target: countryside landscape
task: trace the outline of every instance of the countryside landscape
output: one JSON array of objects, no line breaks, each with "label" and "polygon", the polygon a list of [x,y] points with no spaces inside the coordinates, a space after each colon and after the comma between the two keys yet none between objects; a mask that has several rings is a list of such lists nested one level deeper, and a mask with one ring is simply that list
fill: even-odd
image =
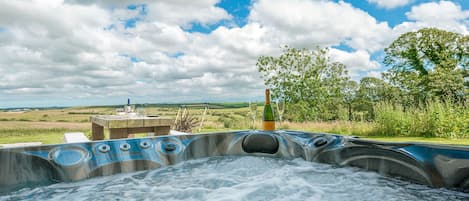
[{"label": "countryside landscape", "polygon": [[[274,108],[278,102],[286,103],[284,121],[277,116],[278,129],[299,130],[349,135],[378,140],[393,141],[414,141],[469,145],[469,111],[468,107],[469,79],[468,61],[469,47],[469,36],[434,28],[426,28],[403,34],[384,49],[385,55],[383,62],[390,68],[382,73],[382,78],[372,77],[364,77],[358,82],[351,79],[345,65],[330,59],[328,48],[299,49],[285,46],[280,56],[260,56],[256,65],[267,88],[271,88]],[[90,115],[112,115],[124,105],[53,108],[21,109],[6,109],[0,113],[0,143],[35,142],[47,144],[60,143],[65,132],[83,132],[90,138]],[[264,102],[256,100],[258,110],[252,111],[248,102],[228,103],[151,104],[134,105],[148,115],[168,117],[174,119],[173,129],[191,133],[200,133],[224,131],[254,129],[260,129]],[[181,117],[177,113],[185,114],[183,122]],[[147,134],[139,134],[139,138]]]},{"label": "countryside landscape", "polygon": [[380,201],[395,200],[404,201],[469,201],[469,0],[159,0],[155,1],[135,0],[0,0],[0,200],[164,200],[297,201],[309,200]]},{"label": "countryside landscape", "polygon": [[[91,115],[106,115],[115,114],[116,108],[122,106],[98,106],[96,107],[80,107],[30,110],[28,111],[4,111],[0,112],[2,118],[0,120],[0,144],[5,144],[25,142],[41,142],[44,144],[55,144],[63,142],[63,134],[67,132],[83,132],[87,137],[91,137],[91,124],[89,119]],[[396,136],[382,135],[378,129],[382,127],[375,122],[357,121],[351,122],[346,120],[328,121],[292,122],[287,120],[281,125],[277,124],[278,129],[293,130],[301,130],[313,132],[320,132],[351,135],[373,140],[378,140],[400,142],[423,142],[462,145],[469,145],[469,139],[461,137],[441,136],[398,135]],[[189,113],[197,118],[201,118],[205,105],[211,109],[209,109],[202,127],[198,124],[194,126],[193,133],[204,133],[209,132],[251,129],[251,116],[247,101],[246,103],[201,104],[185,104],[188,108]],[[178,104],[172,105],[156,105],[152,106],[144,105],[138,105],[135,107],[144,107],[147,114],[158,115],[175,118],[179,108]],[[257,115],[256,128],[260,130],[262,106],[259,106]],[[140,134],[136,137],[146,137],[146,134]]]}]

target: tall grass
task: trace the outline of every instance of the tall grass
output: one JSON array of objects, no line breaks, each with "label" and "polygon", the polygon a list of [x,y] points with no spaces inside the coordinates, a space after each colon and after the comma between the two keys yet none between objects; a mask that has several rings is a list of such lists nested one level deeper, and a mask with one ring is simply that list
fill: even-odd
[{"label": "tall grass", "polygon": [[13,129],[0,129],[0,144],[4,144],[22,142],[41,142],[45,144],[51,144],[62,143],[63,135],[66,132],[78,132],[76,131],[84,132],[89,138],[91,135],[91,131],[82,129],[76,130],[77,129],[55,128],[46,129],[36,128],[23,128]]},{"label": "tall grass", "polygon": [[421,107],[405,108],[386,103],[380,103],[375,106],[375,111],[376,115],[374,125],[374,130],[370,135],[385,136],[402,136],[425,137],[465,138],[469,138],[469,107],[461,104],[456,104],[449,101],[429,101]]},{"label": "tall grass", "polygon": [[308,122],[285,122],[277,127],[284,129],[293,130],[298,130],[316,132],[332,133],[337,134],[353,135],[362,136],[366,136],[373,132],[373,124],[368,122],[363,122],[341,121],[312,121]]}]

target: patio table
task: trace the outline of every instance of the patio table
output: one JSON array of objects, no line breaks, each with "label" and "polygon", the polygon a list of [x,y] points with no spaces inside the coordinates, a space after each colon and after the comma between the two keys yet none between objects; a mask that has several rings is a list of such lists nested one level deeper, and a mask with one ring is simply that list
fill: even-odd
[{"label": "patio table", "polygon": [[168,135],[170,131],[170,127],[174,120],[166,117],[151,116],[111,115],[97,115],[90,117],[92,124],[92,140],[104,140],[104,128],[109,129],[109,139],[116,139],[133,137],[135,133],[154,133],[154,135]]}]

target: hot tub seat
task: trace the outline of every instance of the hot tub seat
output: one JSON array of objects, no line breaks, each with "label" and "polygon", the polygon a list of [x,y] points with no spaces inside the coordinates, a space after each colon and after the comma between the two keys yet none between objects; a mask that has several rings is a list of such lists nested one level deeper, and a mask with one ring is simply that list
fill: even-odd
[{"label": "hot tub seat", "polygon": [[378,142],[331,134],[290,131],[267,132],[259,131],[238,131],[230,132],[189,135],[166,136],[132,139],[125,139],[28,147],[0,149],[0,193],[6,193],[27,186],[47,185],[56,182],[63,182],[76,181],[93,177],[158,168],[175,164],[187,160],[198,158],[214,156],[240,156],[247,155],[284,158],[288,159],[301,158],[308,161],[332,164],[338,166],[354,166],[377,172],[384,175],[391,176],[434,187],[445,187],[467,192],[469,188],[469,147],[463,146],[451,146],[414,143],[390,143]]}]

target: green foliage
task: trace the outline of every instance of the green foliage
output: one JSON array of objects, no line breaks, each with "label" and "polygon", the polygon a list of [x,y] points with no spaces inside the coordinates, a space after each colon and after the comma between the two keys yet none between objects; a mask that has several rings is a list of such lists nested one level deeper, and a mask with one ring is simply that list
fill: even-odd
[{"label": "green foliage", "polygon": [[392,43],[389,47],[385,48],[386,55],[383,62],[387,65],[391,67],[384,75],[392,84],[400,88],[405,95],[412,98],[411,103],[416,104],[420,102],[424,102],[434,97],[450,97],[456,101],[461,101],[467,94],[467,87],[464,86],[464,77],[467,77],[467,71],[469,67],[469,36],[441,30],[434,28],[426,28],[413,32],[409,32],[402,35]]},{"label": "green foliage", "polygon": [[343,102],[346,104],[347,108],[347,120],[352,121],[353,119],[353,104],[354,102],[357,98],[358,85],[355,81],[351,80],[349,81],[348,81],[342,92],[343,96]]},{"label": "green foliage", "polygon": [[239,112],[235,112],[231,113],[224,113],[216,120],[219,122],[223,124],[223,128],[236,129],[238,130],[251,128],[252,126],[252,120],[250,116],[246,113],[245,112],[240,115]]},{"label": "green foliage", "polygon": [[360,114],[367,114],[359,119],[371,121],[375,118],[374,105],[379,102],[385,101],[392,104],[392,105],[396,105],[401,100],[399,89],[390,85],[384,81],[378,78],[370,77],[363,77],[360,81],[359,87],[357,91],[354,99],[352,100],[353,110],[363,112]]},{"label": "green foliage", "polygon": [[[319,121],[341,120],[373,122],[374,130],[369,134],[383,136],[413,136],[462,138],[469,137],[469,112],[467,107],[469,91],[469,36],[445,31],[433,28],[427,28],[403,34],[385,49],[385,57],[383,62],[390,67],[383,75],[384,79],[369,77],[362,78],[359,83],[350,80],[344,65],[336,62],[331,62],[328,57],[328,49],[297,49],[286,46],[279,57],[265,56],[260,57],[256,65],[263,76],[266,85],[272,89],[274,98],[281,98],[287,101],[285,116],[287,120],[302,122],[314,120]],[[345,130],[339,129],[336,131],[341,133]]]},{"label": "green foliage", "polygon": [[469,107],[462,104],[454,103],[451,101],[438,101],[427,102],[425,106],[409,108],[404,111],[401,106],[393,106],[390,104],[385,102],[377,104],[375,108],[376,115],[374,135],[383,136],[408,136],[431,137],[464,138],[469,137]]},{"label": "green foliage", "polygon": [[272,89],[272,95],[274,99],[279,98],[284,99],[290,104],[297,115],[290,118],[301,121],[323,119],[331,120],[340,118],[337,109],[343,101],[344,97],[342,93],[345,89],[350,79],[344,65],[340,63],[331,61],[328,56],[328,49],[321,49],[317,48],[312,50],[291,48],[285,45],[282,54],[278,57],[266,56],[262,56],[258,59],[257,64],[258,69],[262,74],[266,85]]},{"label": "green foliage", "polygon": [[298,101],[300,102],[288,104],[286,110],[285,114],[285,118],[291,120],[291,121],[304,122],[310,119],[315,119],[318,115],[319,112],[316,107],[311,108],[307,102],[305,101]]}]

